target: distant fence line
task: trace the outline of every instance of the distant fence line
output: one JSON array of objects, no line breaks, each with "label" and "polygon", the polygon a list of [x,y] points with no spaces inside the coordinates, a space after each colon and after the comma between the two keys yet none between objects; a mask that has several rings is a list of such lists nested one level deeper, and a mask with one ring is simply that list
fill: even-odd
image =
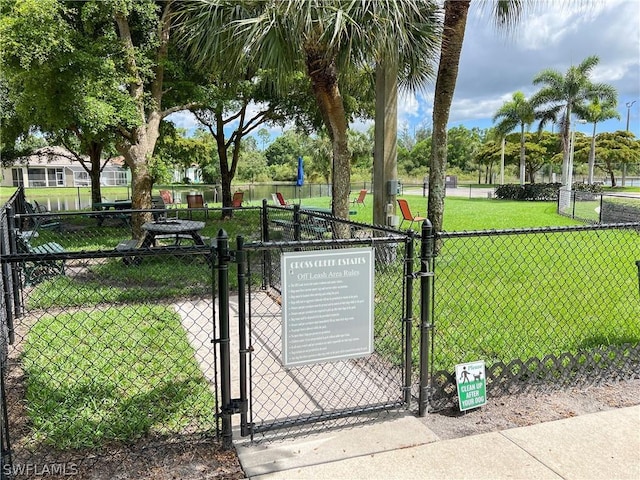
[{"label": "distant fence line", "polygon": [[565,216],[590,223],[610,224],[636,222],[640,221],[640,196],[618,194],[569,191],[561,189],[559,193],[558,204],[558,213]]}]

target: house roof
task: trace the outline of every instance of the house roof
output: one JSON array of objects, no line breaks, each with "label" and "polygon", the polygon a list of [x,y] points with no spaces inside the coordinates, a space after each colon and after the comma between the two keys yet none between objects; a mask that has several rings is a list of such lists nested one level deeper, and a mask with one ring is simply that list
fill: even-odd
[{"label": "house roof", "polygon": [[[30,167],[46,166],[51,167],[63,167],[78,171],[75,169],[83,170],[81,165],[75,154],[64,148],[59,146],[47,146],[34,151],[34,153],[28,156],[21,157],[16,160],[15,165],[27,165]],[[122,156],[115,159],[111,159],[105,168],[112,168],[117,170],[121,168],[124,163]],[[88,161],[89,157],[85,155],[81,155],[83,160]]]}]

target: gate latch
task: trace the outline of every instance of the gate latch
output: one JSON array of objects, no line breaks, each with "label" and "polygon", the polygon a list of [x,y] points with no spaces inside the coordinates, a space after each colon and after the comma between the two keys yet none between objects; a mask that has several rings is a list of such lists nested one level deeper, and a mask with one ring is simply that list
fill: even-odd
[{"label": "gate latch", "polygon": [[246,413],[248,410],[248,403],[246,399],[245,400],[238,398],[236,399],[231,399],[230,403],[222,409],[222,414],[233,414]]}]

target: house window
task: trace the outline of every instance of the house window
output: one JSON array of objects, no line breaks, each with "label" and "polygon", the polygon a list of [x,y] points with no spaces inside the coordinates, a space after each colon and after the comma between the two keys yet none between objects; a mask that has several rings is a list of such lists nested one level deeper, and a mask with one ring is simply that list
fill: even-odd
[{"label": "house window", "polygon": [[102,172],[101,179],[101,184],[106,186],[125,185],[127,184],[127,179],[125,170],[106,170]]},{"label": "house window", "polygon": [[48,186],[64,186],[64,174],[62,168],[47,168],[48,180]]},{"label": "house window", "polygon": [[43,168],[28,168],[29,187],[47,187],[46,176],[46,170]]},{"label": "house window", "polygon": [[76,171],[73,173],[74,177],[74,186],[90,186],[91,184],[89,174],[85,171]]},{"label": "house window", "polygon": [[19,187],[24,186],[24,179],[23,172],[22,168],[13,168],[12,171],[13,186],[15,187]]}]

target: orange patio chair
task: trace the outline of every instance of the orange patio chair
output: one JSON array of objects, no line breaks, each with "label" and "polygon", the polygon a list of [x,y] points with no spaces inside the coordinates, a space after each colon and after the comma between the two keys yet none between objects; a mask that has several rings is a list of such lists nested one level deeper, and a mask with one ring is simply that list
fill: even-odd
[{"label": "orange patio chair", "polygon": [[186,198],[187,202],[187,206],[189,211],[189,218],[192,219],[192,209],[204,209],[205,219],[208,219],[208,205],[204,201],[202,194],[187,194]]},{"label": "orange patio chair", "polygon": [[398,228],[402,227],[403,222],[406,220],[411,222],[409,227],[410,229],[414,222],[421,222],[427,219],[426,217],[422,217],[412,214],[408,204],[406,200],[402,199],[397,199],[398,204],[400,208],[402,215],[402,220]]},{"label": "orange patio chair", "polygon": [[164,203],[165,208],[170,208],[168,207],[172,206],[177,209],[176,210],[176,218],[178,217],[177,204],[174,200],[172,195],[170,191],[168,190],[160,190],[159,193]]},{"label": "orange patio chair", "polygon": [[360,206],[365,206],[365,200],[367,193],[367,189],[362,189],[364,190],[360,190],[359,196],[351,200],[351,203]]},{"label": "orange patio chair", "polygon": [[232,203],[232,207],[237,208],[242,207],[243,196],[243,192],[238,191],[233,194]]}]

